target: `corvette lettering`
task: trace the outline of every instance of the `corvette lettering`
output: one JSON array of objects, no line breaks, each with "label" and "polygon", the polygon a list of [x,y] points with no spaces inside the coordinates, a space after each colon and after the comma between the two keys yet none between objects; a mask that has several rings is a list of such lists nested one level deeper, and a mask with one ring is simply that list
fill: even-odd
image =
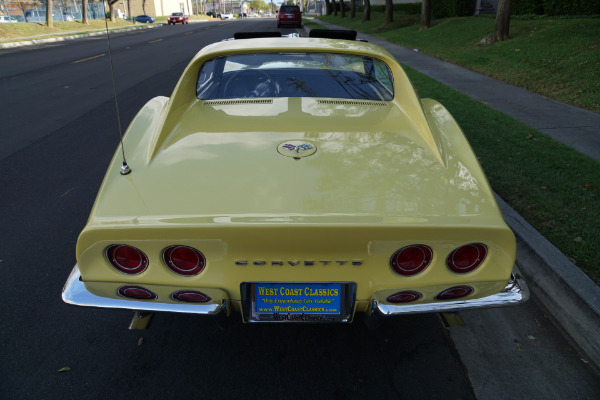
[{"label": "corvette lettering", "polygon": [[291,260],[287,261],[279,260],[272,260],[268,261],[264,260],[254,260],[250,261],[246,260],[237,260],[233,263],[238,266],[246,266],[250,265],[259,266],[264,266],[268,265],[275,266],[310,266],[319,265],[326,266],[330,264],[335,264],[341,266],[348,264],[348,265],[359,266],[363,265],[363,260],[354,260],[350,261],[346,260],[337,260],[333,261],[329,260],[321,260],[317,261],[309,260]]}]

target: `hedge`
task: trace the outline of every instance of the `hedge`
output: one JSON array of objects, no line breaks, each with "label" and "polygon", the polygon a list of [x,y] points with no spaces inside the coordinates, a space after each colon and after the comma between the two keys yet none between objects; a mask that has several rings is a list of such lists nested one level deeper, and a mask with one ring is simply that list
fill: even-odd
[{"label": "hedge", "polygon": [[[550,15],[554,16],[569,15],[600,15],[600,0],[512,0],[512,15]],[[476,0],[431,0],[432,14],[432,18],[441,18],[461,16],[473,16],[475,9]],[[395,13],[401,13],[417,15],[421,14],[421,2],[410,3],[394,4],[393,9]],[[385,5],[375,5],[370,8],[380,12],[385,12]]]}]

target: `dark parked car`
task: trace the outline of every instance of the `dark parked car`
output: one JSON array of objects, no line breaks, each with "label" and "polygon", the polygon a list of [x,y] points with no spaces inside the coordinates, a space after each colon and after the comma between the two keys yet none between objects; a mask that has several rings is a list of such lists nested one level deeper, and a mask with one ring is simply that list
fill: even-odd
[{"label": "dark parked car", "polygon": [[188,24],[188,16],[181,12],[175,12],[170,15],[168,19],[168,23],[169,25],[173,24],[174,26],[176,23],[187,24]]},{"label": "dark parked car", "polygon": [[152,17],[147,15],[138,15],[140,16],[136,16],[135,19],[137,22],[144,23],[151,23],[155,22],[155,18]]},{"label": "dark parked car", "polygon": [[206,15],[211,17],[213,18],[217,18],[217,13],[213,12],[214,11],[210,11],[206,13]]},{"label": "dark parked car", "polygon": [[295,5],[282,5],[279,10],[277,14],[277,26],[278,28],[284,25],[293,25],[299,28],[302,26],[302,14],[299,6]]}]

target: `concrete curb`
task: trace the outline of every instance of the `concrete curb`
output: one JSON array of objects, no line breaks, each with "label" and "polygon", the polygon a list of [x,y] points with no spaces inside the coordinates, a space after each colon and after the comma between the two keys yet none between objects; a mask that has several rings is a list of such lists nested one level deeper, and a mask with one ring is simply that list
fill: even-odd
[{"label": "concrete curb", "polygon": [[[105,35],[107,31],[102,29],[96,31],[80,34],[73,34],[66,36],[59,36],[63,34],[56,34],[56,37],[41,38],[46,35],[42,35],[38,40],[34,37],[29,38],[26,40],[16,42],[0,43],[0,49],[19,47],[45,43],[57,42],[82,38]],[[111,32],[127,32],[136,30],[156,28],[168,25],[166,23],[142,24],[139,26],[133,26],[130,28],[125,28],[119,29],[115,28],[108,30]],[[188,23],[199,23],[211,21],[212,20],[192,20]],[[46,36],[53,36],[51,33]],[[11,40],[10,38],[5,40]]]},{"label": "concrete curb", "polygon": [[[43,43],[60,42],[60,41],[75,40],[81,38],[106,35],[106,30],[100,30],[81,34],[74,34],[67,36],[61,36],[42,38],[37,39],[33,38],[30,40],[25,40],[16,42],[0,43],[0,49],[20,47],[34,45]],[[110,32],[126,32],[144,29],[157,28],[166,24],[162,24],[151,25],[147,25],[136,27],[110,30]]]},{"label": "concrete curb", "polygon": [[498,203],[506,221],[513,231],[517,239],[517,265],[525,277],[530,289],[573,340],[596,366],[600,366],[600,288],[561,252],[538,232],[505,202],[497,196]]}]

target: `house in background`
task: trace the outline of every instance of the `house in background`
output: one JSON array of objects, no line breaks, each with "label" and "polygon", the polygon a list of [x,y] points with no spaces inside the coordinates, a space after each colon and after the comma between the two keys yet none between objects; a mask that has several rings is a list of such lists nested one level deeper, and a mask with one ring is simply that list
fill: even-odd
[{"label": "house in background", "polygon": [[131,13],[132,16],[143,15],[148,15],[153,17],[162,16],[167,16],[174,12],[181,12],[191,16],[195,7],[194,0],[124,0],[116,3],[113,9],[113,13],[119,11],[127,15]]}]

